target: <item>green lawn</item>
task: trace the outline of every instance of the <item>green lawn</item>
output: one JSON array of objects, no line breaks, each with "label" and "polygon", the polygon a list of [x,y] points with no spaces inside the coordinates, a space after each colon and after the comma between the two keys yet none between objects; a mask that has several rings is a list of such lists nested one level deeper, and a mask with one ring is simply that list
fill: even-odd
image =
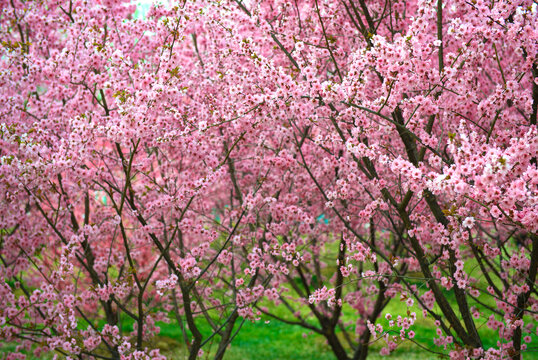
[{"label": "green lawn", "polygon": [[[312,359],[327,360],[335,359],[329,347],[323,337],[297,326],[286,325],[273,319],[263,318],[255,322],[245,321],[241,330],[225,354],[225,360],[251,360],[263,359],[286,360],[308,360]],[[182,335],[178,326],[173,322],[169,324],[159,323],[160,335],[151,340],[150,348],[158,347],[170,359],[186,359],[186,350],[182,340]],[[412,329],[416,332],[415,340],[423,346],[438,351],[442,350],[433,345],[432,339],[436,337],[434,320],[430,317],[423,318],[418,306],[414,306],[409,310],[417,312],[417,320]],[[404,341],[388,359],[436,359],[436,355],[423,350],[410,341]],[[498,336],[496,332],[486,327],[484,323],[477,323],[485,348],[495,347]],[[395,317],[399,315],[406,316],[408,307],[396,297],[389,304],[382,314],[389,312]],[[380,356],[379,352],[384,345],[383,339],[371,343],[368,359],[388,358]],[[217,336],[213,345],[207,344],[204,348],[205,354],[202,359],[211,359],[211,355],[217,350]],[[356,314],[344,305],[342,316],[344,322],[353,322]],[[0,344],[0,360],[6,354],[15,350],[15,344]],[[278,316],[285,317],[289,315],[284,307],[279,307],[266,303],[265,305],[275,312]],[[473,262],[469,261],[465,266],[467,272],[473,276],[481,276]],[[199,319],[200,328],[205,338],[211,333],[211,329],[203,320]],[[523,359],[538,359],[538,347],[525,353]],[[127,332],[131,330],[133,325],[132,320],[123,318],[122,328]],[[449,301],[457,308],[452,292],[445,292]],[[382,316],[378,321],[388,330],[388,321]],[[491,298],[484,299],[488,306],[496,307]],[[537,344],[538,336],[534,332],[532,344]],[[79,327],[86,328],[87,324],[80,320]],[[480,287],[485,288],[486,284],[479,278]],[[488,313],[487,309],[480,308],[488,318]],[[304,307],[300,311],[306,314],[308,309]],[[422,286],[421,282],[417,280],[415,285]],[[349,327],[350,333],[353,333],[353,328]],[[316,325],[316,321],[312,321],[312,325]]]},{"label": "green lawn", "polygon": [[[225,360],[250,360],[263,359],[286,360],[309,360],[313,359],[326,360],[331,360],[335,359],[329,347],[325,342],[324,338],[316,334],[310,334],[299,327],[291,326],[274,321],[267,323],[262,320],[253,323],[245,322],[241,331],[225,354]],[[397,350],[387,358],[378,354],[383,345],[383,340],[379,340],[371,345],[368,359],[404,359],[408,360],[417,359],[434,359],[438,357],[434,354],[418,349],[416,345],[408,341],[401,344]],[[174,326],[170,324],[163,324],[157,344],[169,358],[176,360],[186,359],[185,348],[173,339],[181,339],[180,331]],[[428,320],[422,320],[420,315],[415,326],[416,340],[425,344],[430,344],[435,332]],[[538,352],[527,352],[523,359],[538,359]],[[206,349],[206,355],[208,351],[215,350],[216,346],[211,349]],[[203,356],[204,359],[210,359],[210,356]]]},{"label": "green lawn", "polygon": [[[300,327],[287,325],[274,320],[268,322],[264,318],[255,322],[246,321],[241,330],[226,353],[225,360],[251,360],[263,359],[286,360],[309,360],[313,359],[326,360],[331,360],[335,359],[325,339]],[[159,335],[151,341],[151,346],[160,348],[168,358],[176,360],[186,359],[186,353],[180,329],[174,324],[159,323],[161,330]],[[372,343],[368,359],[404,359],[408,360],[417,359],[436,359],[437,355],[420,350],[416,345],[408,341],[403,342],[390,357],[383,357],[378,354],[384,343],[383,339]],[[435,335],[435,328],[432,319],[423,319],[421,313],[417,311],[418,317],[413,329],[416,334],[415,340],[428,347],[433,347],[432,339]],[[405,313],[407,309],[401,302],[396,300],[389,304],[387,310],[395,315]],[[479,330],[483,335],[486,347],[494,345],[493,340],[497,338],[494,332],[484,327]],[[205,354],[201,359],[211,359],[210,355],[216,351],[217,343],[212,346],[208,345],[204,348]],[[5,344],[0,349],[0,357],[16,349],[14,344]],[[538,359],[538,352],[525,352],[524,359]],[[210,333],[209,327],[201,324],[202,331],[206,335]],[[132,323],[124,322],[124,329],[132,329]],[[381,318],[380,323],[386,323],[386,319]],[[30,355],[29,359],[36,359]],[[533,343],[537,340],[534,336]]]},{"label": "green lawn", "polygon": [[[329,347],[321,336],[307,333],[302,328],[287,325],[273,321],[267,323],[260,321],[254,323],[246,322],[231,346],[226,352],[225,359],[229,360],[264,359],[299,360],[308,360],[312,359],[327,360],[335,359]],[[157,345],[164,349],[164,353],[171,358],[179,360],[186,359],[186,353],[183,347],[177,342],[172,340],[169,336],[178,337],[182,335],[172,326],[168,325],[162,327]],[[401,348],[394,353],[396,359],[428,359],[433,358],[431,354],[416,353],[407,346]],[[373,344],[369,358],[376,359],[383,358],[378,354],[382,344],[378,342]],[[202,358],[211,358],[205,356]]]}]

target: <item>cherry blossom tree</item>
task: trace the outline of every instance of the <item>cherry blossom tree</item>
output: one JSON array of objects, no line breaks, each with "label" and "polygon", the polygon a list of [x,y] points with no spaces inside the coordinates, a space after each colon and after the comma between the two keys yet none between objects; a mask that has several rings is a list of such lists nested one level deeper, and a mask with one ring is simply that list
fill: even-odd
[{"label": "cherry blossom tree", "polygon": [[[536,283],[538,263],[537,151],[538,67],[537,5],[530,1],[393,0],[187,1],[155,6],[142,18],[133,17],[137,6],[127,1],[10,1],[0,1],[1,80],[0,163],[0,258],[1,288],[0,332],[2,340],[19,344],[14,359],[31,350],[35,356],[53,351],[66,357],[120,359],[163,358],[150,340],[159,332],[158,321],[174,321],[180,328],[191,360],[207,351],[220,360],[245,321],[256,321],[262,314],[323,334],[338,359],[366,359],[371,341],[382,338],[385,356],[406,340],[450,358],[521,358],[537,332],[538,302]],[[415,340],[414,323],[419,316],[434,318],[437,329],[433,349]],[[384,314],[388,301],[401,301],[406,314]],[[497,333],[494,346],[485,345],[484,326]],[[276,308],[288,309],[290,317],[277,315]],[[202,322],[212,333],[203,333]]]},{"label": "cherry blossom tree", "polygon": [[[534,331],[536,312],[535,285],[538,257],[536,230],[536,185],[532,176],[536,171],[536,120],[537,94],[535,57],[533,28],[536,17],[532,5],[497,3],[493,5],[437,1],[405,5],[396,9],[360,2],[359,6],[342,3],[345,12],[338,6],[326,6],[323,11],[316,5],[312,18],[317,18],[317,38],[326,53],[327,65],[323,72],[327,77],[310,81],[306,97],[316,102],[316,125],[298,124],[298,133],[311,132],[311,139],[326,150],[338,145],[342,152],[327,152],[329,159],[340,159],[357,167],[353,175],[361,177],[360,185],[377,184],[371,204],[356,215],[372,219],[372,209],[387,211],[392,223],[403,228],[402,236],[412,267],[418,268],[426,280],[428,291],[421,293],[403,279],[409,291],[439,326],[437,344],[445,346],[454,342],[450,355],[455,358],[468,356],[483,357],[509,356],[519,358],[526,345],[522,344],[522,334]],[[303,165],[336,216],[361,240],[353,219],[344,213],[348,207],[346,195],[337,193],[350,180],[324,187],[317,172],[297,142]],[[342,13],[350,19],[364,42],[349,58],[344,57],[346,42],[332,34],[342,34]],[[481,308],[491,313],[487,326],[499,331],[498,348],[484,349],[477,324],[483,323]],[[321,55],[302,63],[297,60],[314,41],[299,43],[299,51],[286,53],[307,76],[322,67],[314,65]],[[371,323],[370,332],[385,336],[388,354],[405,335],[393,336]],[[465,262],[478,267],[488,289],[466,272]],[[443,288],[455,295],[456,308],[449,302]],[[405,330],[409,322],[402,321],[401,327]],[[392,267],[394,277],[402,275]]]},{"label": "cherry blossom tree", "polygon": [[[135,6],[115,1],[104,4],[70,3],[65,7],[62,3],[8,4],[3,17],[3,88],[7,91],[2,105],[3,115],[10,118],[2,125],[2,185],[3,189],[2,272],[3,276],[2,339],[20,342],[20,350],[36,345],[34,355],[53,350],[66,356],[117,358],[159,357],[158,351],[146,344],[158,332],[157,321],[177,321],[192,359],[197,357],[207,343],[217,342],[219,359],[233,337],[237,317],[250,318],[248,292],[258,284],[256,270],[241,277],[245,283],[241,290],[232,285],[241,267],[227,251],[231,243],[242,244],[246,210],[228,203],[229,176],[226,168],[244,133],[230,131],[226,141],[216,121],[227,123],[218,114],[224,93],[215,79],[193,73],[195,68],[205,71],[191,46],[177,45],[199,24],[195,16],[205,4],[186,4],[182,7],[155,7],[144,21],[130,19]],[[206,318],[214,332],[204,337],[195,318]],[[121,323],[134,322],[132,331],[125,333]],[[182,78],[191,66],[191,76]]]}]

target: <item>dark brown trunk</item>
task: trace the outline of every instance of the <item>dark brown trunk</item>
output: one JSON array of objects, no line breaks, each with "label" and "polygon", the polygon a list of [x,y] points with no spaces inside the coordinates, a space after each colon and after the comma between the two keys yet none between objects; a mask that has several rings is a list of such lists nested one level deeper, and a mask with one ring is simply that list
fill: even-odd
[{"label": "dark brown trunk", "polygon": [[327,340],[334,354],[338,360],[347,360],[349,359],[347,355],[347,353],[342,344],[336,335],[335,330],[334,332],[334,327],[330,327],[326,329],[325,328],[324,336]]},{"label": "dark brown trunk", "polygon": [[354,355],[353,360],[364,360],[367,358],[369,349],[369,343],[371,335],[370,331],[367,328],[364,333],[360,336],[359,343]]}]

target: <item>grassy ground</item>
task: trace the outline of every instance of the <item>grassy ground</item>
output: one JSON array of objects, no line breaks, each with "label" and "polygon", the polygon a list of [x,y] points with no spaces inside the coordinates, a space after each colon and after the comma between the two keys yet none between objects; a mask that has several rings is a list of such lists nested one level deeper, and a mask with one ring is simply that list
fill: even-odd
[{"label": "grassy ground", "polygon": [[[334,360],[335,358],[323,337],[305,330],[300,327],[287,325],[273,320],[269,321],[262,319],[255,322],[246,321],[242,328],[225,355],[225,360],[256,360],[260,359],[283,360]],[[161,323],[159,325],[161,329],[159,336],[152,340],[151,347],[158,347],[169,359],[182,360],[187,358],[187,353],[183,344],[181,332],[177,325]],[[378,354],[384,343],[383,339],[371,344],[368,359],[417,360],[439,358],[434,354],[425,352],[409,341],[403,342],[390,357],[383,357]],[[430,318],[423,319],[420,313],[413,328],[416,334],[415,340],[424,345],[433,348],[432,339],[435,335],[435,326]],[[497,337],[495,333],[483,326],[480,330],[485,347],[493,346]],[[395,301],[389,304],[387,311],[395,315],[404,313],[408,310],[401,302]],[[5,344],[0,349],[0,360],[6,354],[12,352],[16,346],[12,344]],[[216,343],[211,347],[209,343],[204,349],[205,353],[202,359],[211,359],[211,355],[216,351]],[[523,359],[538,360],[538,352],[526,352]],[[203,333],[208,334],[210,329],[201,325]],[[132,324],[124,323],[124,329],[131,328]],[[385,319],[379,321],[384,324]],[[537,340],[535,336],[533,343]],[[348,316],[344,312],[344,317]]]},{"label": "grassy ground", "polygon": [[[336,359],[324,339],[316,334],[307,334],[302,328],[289,326],[278,322],[272,322],[266,323],[261,321],[254,323],[245,323],[242,330],[226,353],[225,359],[230,360],[264,359],[295,360],[309,360],[313,359],[326,360]],[[172,359],[177,360],[187,359],[186,352],[179,343],[166,336],[160,336],[157,345],[164,349],[164,353]],[[392,359],[432,359],[432,354],[417,352],[404,345],[394,353]],[[379,351],[382,343],[373,343],[368,359],[380,359]],[[162,335],[171,334],[175,330],[163,328]],[[214,349],[208,348],[207,352],[211,353]]]},{"label": "grassy ground", "polygon": [[[335,358],[325,340],[320,335],[307,333],[302,328],[288,325],[273,321],[267,323],[262,320],[254,323],[245,322],[241,331],[225,354],[225,360],[254,360],[263,359],[286,360],[334,360]],[[378,354],[383,345],[383,340],[371,344],[368,359],[417,360],[439,358],[435,354],[429,353],[419,349],[416,345],[410,342],[403,342],[390,357],[384,357]],[[186,359],[186,352],[176,339],[181,339],[180,331],[174,326],[166,324],[162,328],[157,344],[169,358],[176,360]],[[415,326],[416,340],[424,344],[430,344],[435,332],[428,320],[418,320]],[[522,359],[538,359],[538,352],[528,352]],[[215,351],[215,347],[206,349],[206,354]],[[202,358],[211,359],[210,355]]]},{"label": "grassy ground", "polygon": [[[225,355],[225,360],[251,360],[264,359],[287,360],[308,360],[312,359],[331,360],[335,358],[323,337],[297,326],[287,325],[268,318],[263,318],[256,322],[245,322],[242,328]],[[371,344],[368,359],[428,359],[440,358],[439,356],[421,349],[411,341],[404,341],[390,357],[382,357],[379,353],[385,342],[381,339]],[[186,359],[186,353],[181,342],[181,333],[177,326],[170,324],[162,324],[160,334],[157,345],[172,359]],[[414,340],[426,347],[438,351],[442,350],[434,345],[432,339],[436,337],[434,320],[430,317],[424,318],[418,306],[408,309],[417,313],[417,320],[413,326],[416,335]],[[485,321],[481,324],[477,323],[478,330],[481,336],[485,348],[496,347],[498,333],[485,326]],[[406,316],[408,307],[398,299],[394,299],[384,311],[390,313],[395,317],[399,315]],[[342,317],[345,321],[354,319],[355,313],[344,308]],[[538,359],[538,350],[525,352],[523,359]],[[215,346],[205,348],[206,354],[203,358],[210,359],[210,354],[217,350]],[[387,330],[389,322],[382,317],[378,320]],[[285,310],[280,308],[274,309],[279,316],[285,317]],[[447,292],[448,299],[457,307],[451,293]],[[536,344],[538,337],[534,334],[532,344]]]},{"label": "grassy ground", "polygon": [[[266,318],[253,322],[246,321],[225,355],[225,360],[256,360],[260,359],[283,360],[331,360],[335,358],[324,338],[300,327],[288,325]],[[168,324],[160,322],[160,334],[148,344],[152,348],[159,347],[168,358],[176,360],[185,360],[187,354],[180,329],[175,323]],[[415,340],[423,346],[439,351],[440,349],[434,346],[432,340],[436,336],[433,318],[423,318],[420,310],[415,306],[408,310],[417,312],[417,320],[412,329],[416,332]],[[422,350],[410,341],[404,341],[390,357],[384,359],[409,360],[436,359],[436,355]],[[496,346],[498,334],[486,327],[484,323],[477,323],[478,330],[486,348]],[[383,313],[391,313],[394,317],[398,315],[406,316],[408,307],[396,297],[387,307]],[[384,340],[379,340],[371,343],[368,359],[381,359],[379,352],[384,345]],[[487,286],[480,277],[476,264],[470,261],[465,264],[465,269],[468,274],[479,277],[480,287],[484,288]],[[16,346],[12,344],[0,344],[0,360],[7,354],[14,351]],[[209,344],[204,347],[205,354],[202,359],[211,359],[211,355],[216,351],[217,344]],[[354,320],[355,313],[344,307],[342,317],[344,322]],[[529,351],[524,354],[523,359],[538,360],[538,348],[534,351]],[[279,316],[284,317],[288,315],[283,307],[276,308],[272,306],[271,310],[276,312]],[[206,337],[210,334],[210,326],[200,323],[201,329]],[[132,329],[132,321],[125,321],[122,325],[123,329],[128,330]],[[452,292],[446,292],[448,300],[457,308]],[[388,322],[382,316],[378,321],[387,329]],[[485,299],[486,304],[495,308],[496,304],[490,299]],[[538,338],[535,333],[531,344],[537,344]],[[424,285],[420,280],[415,283],[420,287]],[[488,317],[487,309],[481,308]],[[335,269],[326,269],[326,271],[335,271]],[[82,329],[87,326],[81,323]]]}]

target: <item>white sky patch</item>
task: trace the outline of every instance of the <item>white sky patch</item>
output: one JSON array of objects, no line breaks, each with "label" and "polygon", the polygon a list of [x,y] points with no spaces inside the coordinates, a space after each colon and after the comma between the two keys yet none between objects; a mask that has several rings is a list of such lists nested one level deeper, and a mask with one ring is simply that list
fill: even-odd
[{"label": "white sky patch", "polygon": [[159,0],[161,1],[155,0],[138,0],[133,2],[136,2],[137,8],[134,14],[134,18],[139,19],[144,19],[151,8],[153,4],[164,4],[169,3],[169,1]]}]

